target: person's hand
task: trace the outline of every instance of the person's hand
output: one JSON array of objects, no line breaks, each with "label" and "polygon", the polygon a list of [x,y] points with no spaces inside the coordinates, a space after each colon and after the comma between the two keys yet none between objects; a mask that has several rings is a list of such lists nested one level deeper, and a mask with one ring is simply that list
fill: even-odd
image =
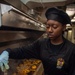
[{"label": "person's hand", "polygon": [[7,51],[3,51],[1,55],[0,56],[0,67],[3,72],[8,69],[9,69],[8,61],[9,57],[9,53]]}]

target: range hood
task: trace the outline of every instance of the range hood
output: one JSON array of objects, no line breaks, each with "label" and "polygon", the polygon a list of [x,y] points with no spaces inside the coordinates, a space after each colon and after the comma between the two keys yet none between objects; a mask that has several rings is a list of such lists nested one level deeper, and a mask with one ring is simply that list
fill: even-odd
[{"label": "range hood", "polygon": [[45,26],[40,22],[36,20],[29,15],[26,14],[19,10],[15,8],[10,5],[0,3],[0,35],[1,33],[0,40],[0,49],[2,50],[6,48],[8,48],[8,44],[9,45],[15,44],[13,46],[9,46],[11,47],[15,47],[21,45],[19,46],[23,45],[28,44],[36,40],[41,37],[44,32],[45,34]]},{"label": "range hood", "polygon": [[[42,23],[35,20],[31,16],[28,16],[28,15],[12,7],[12,6],[9,6],[9,5],[0,4],[0,7],[1,9],[0,10],[1,14],[0,14],[0,25],[2,29],[3,27],[8,27],[9,28],[10,27],[11,29],[14,28],[14,29],[18,29],[24,31],[26,29],[26,30],[34,30],[34,31],[45,31],[45,26]],[[11,27],[13,27],[11,28]]]}]

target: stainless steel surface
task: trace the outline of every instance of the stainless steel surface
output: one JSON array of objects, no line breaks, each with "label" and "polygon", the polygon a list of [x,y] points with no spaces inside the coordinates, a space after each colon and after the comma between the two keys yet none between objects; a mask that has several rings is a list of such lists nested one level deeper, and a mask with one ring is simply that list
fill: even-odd
[{"label": "stainless steel surface", "polygon": [[1,11],[0,16],[1,14],[0,20],[1,24],[0,29],[1,38],[0,36],[0,42],[2,42],[2,44],[3,44],[14,41],[14,43],[19,40],[20,40],[21,43],[21,40],[29,40],[27,39],[35,40],[39,38],[45,31],[45,28],[40,26],[42,25],[40,24],[41,25],[37,25],[39,24],[38,20],[37,22],[34,20],[30,18],[29,19],[30,15],[28,18],[25,14],[25,13],[20,12],[22,11],[16,10],[10,6],[8,5],[9,6],[4,8],[3,7],[1,3],[0,5],[0,8],[2,8],[4,9],[0,9],[0,13]]},{"label": "stainless steel surface", "polygon": [[2,26],[6,26],[20,28],[25,29],[36,30],[43,31],[45,30],[41,27],[36,26],[33,24],[29,22],[27,22],[25,21],[25,17],[24,16],[17,13],[11,10],[12,11],[6,12],[8,13],[3,14],[2,19]]},{"label": "stainless steel surface", "polygon": [[[25,29],[31,29],[31,30],[39,30],[39,31],[44,31],[44,28],[43,27],[40,27],[42,23],[37,21],[37,22],[35,20],[32,20],[31,18],[29,18],[30,16],[28,17],[28,16],[26,16],[27,15],[16,9],[13,8],[9,6],[6,9],[5,8],[3,8],[3,5],[2,4],[0,4],[1,8],[3,8],[3,9],[1,9],[0,11],[2,11],[2,13],[0,13],[1,14],[1,21],[3,22],[1,23],[1,28],[2,26],[8,26],[8,27],[16,27],[16,28],[21,28],[21,29],[24,29],[25,28]],[[26,19],[28,19],[27,21]],[[40,26],[38,24],[40,24]],[[36,26],[35,23],[36,23]],[[5,6],[6,7],[6,6]],[[3,9],[4,9],[4,10]],[[2,10],[3,10],[3,11]]]},{"label": "stainless steel surface", "polygon": [[[0,24],[1,22],[0,27],[0,52],[3,52],[1,51],[7,48],[13,48],[21,46],[27,45],[31,43],[41,37],[44,32],[45,32],[45,28],[40,26],[42,25],[40,24],[39,26],[38,23],[41,23],[35,20],[30,16],[26,14],[19,10],[17,10],[10,5],[10,6],[7,4],[9,7],[5,7],[4,9],[1,2],[0,7],[1,9],[0,10],[1,14],[0,12]],[[6,5],[5,3],[4,5]]]},{"label": "stainless steel surface", "polygon": [[[1,25],[1,13],[0,15],[0,27]],[[0,14],[1,12],[1,4],[0,6]]]},{"label": "stainless steel surface", "polygon": [[[43,32],[41,32],[28,31],[22,32],[24,31],[0,31],[0,42],[4,42],[17,40],[26,39],[33,38],[31,39],[36,39],[40,37],[42,33],[43,35]],[[3,39],[3,37],[4,37],[4,38]]]},{"label": "stainless steel surface", "polygon": [[30,18],[35,21],[38,22],[35,18],[33,18],[31,14],[30,14],[27,12],[31,9],[30,8],[26,6],[28,5],[26,5],[22,2],[19,0],[14,0],[16,1],[12,0],[5,0],[1,1],[1,3],[8,4],[19,10],[24,13],[25,13],[25,16],[26,14],[28,18]]},{"label": "stainless steel surface", "polygon": [[21,10],[21,11],[26,13],[29,9],[25,4],[24,6],[24,2],[23,4],[20,0],[2,0],[1,3],[9,4],[10,5],[20,10]]}]

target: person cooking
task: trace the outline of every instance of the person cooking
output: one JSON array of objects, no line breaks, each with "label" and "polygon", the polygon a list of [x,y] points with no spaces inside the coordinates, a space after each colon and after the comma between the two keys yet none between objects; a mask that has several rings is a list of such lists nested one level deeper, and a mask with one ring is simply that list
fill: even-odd
[{"label": "person cooking", "polygon": [[20,48],[9,49],[11,48],[6,49],[1,53],[0,58],[0,67],[3,72],[5,67],[5,69],[8,69],[9,68],[8,64],[8,60],[11,58],[12,59],[26,59],[24,58],[28,59],[32,58],[39,59],[41,60],[44,68],[44,71],[45,75],[75,75],[75,44],[74,44],[65,38],[64,38],[63,34],[66,28],[66,24],[70,24],[71,26],[71,22],[70,18],[67,13],[66,13],[62,10],[55,7],[52,7],[48,9],[47,10],[45,14],[46,18],[47,18],[46,27],[46,31],[48,35],[48,37],[47,38],[39,39],[34,42],[33,43],[28,45],[29,46],[18,47]]}]

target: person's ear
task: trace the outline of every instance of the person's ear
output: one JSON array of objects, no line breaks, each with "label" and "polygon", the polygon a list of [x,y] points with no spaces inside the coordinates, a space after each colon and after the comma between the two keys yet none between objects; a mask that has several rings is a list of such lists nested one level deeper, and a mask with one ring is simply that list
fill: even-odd
[{"label": "person's ear", "polygon": [[66,29],[66,25],[63,25],[63,31],[67,30]]}]

